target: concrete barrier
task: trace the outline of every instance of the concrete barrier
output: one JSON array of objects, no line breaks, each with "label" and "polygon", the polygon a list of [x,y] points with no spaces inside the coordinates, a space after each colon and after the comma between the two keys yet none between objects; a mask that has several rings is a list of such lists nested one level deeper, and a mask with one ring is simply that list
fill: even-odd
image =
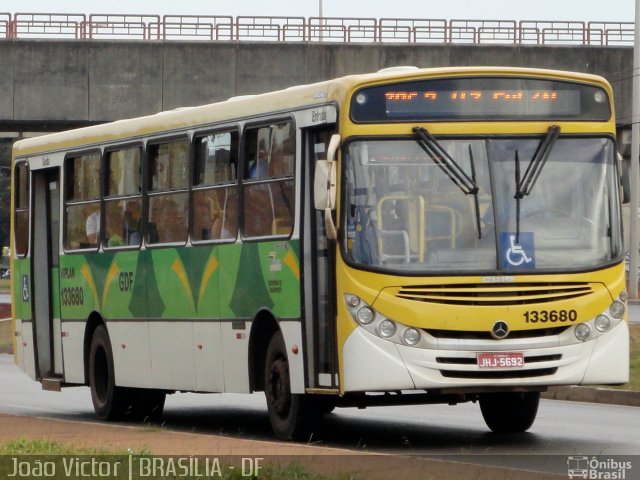
[{"label": "concrete barrier", "polygon": [[423,44],[351,44],[220,42],[174,42],[18,39],[0,43],[0,92],[0,124],[4,130],[35,128],[60,129],[81,124],[108,121],[156,113],[160,111],[215,102],[237,95],[254,94],[356,73],[372,72],[389,66],[406,65],[430,67],[483,65],[520,66],[569,70],[598,74],[608,78],[615,90],[617,115],[620,124],[630,123],[631,76],[626,74],[625,65],[632,65],[633,48],[629,47]]},{"label": "concrete barrier", "polygon": [[618,405],[640,407],[640,392],[628,390],[620,390],[608,388],[602,388],[575,386],[565,386],[561,387],[552,387],[541,396],[548,399],[596,403],[613,404]]}]

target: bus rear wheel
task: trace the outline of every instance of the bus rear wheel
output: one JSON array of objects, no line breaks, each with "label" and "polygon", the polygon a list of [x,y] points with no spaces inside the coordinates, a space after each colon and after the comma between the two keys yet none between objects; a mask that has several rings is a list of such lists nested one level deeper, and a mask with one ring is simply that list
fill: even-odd
[{"label": "bus rear wheel", "polygon": [[481,411],[484,419],[488,427],[495,433],[521,433],[527,431],[532,425],[536,417],[539,404],[540,392],[501,392],[499,393],[493,393],[483,394],[479,396],[479,402]]},{"label": "bus rear wheel", "polygon": [[275,435],[282,440],[307,440],[316,424],[319,417],[319,412],[313,408],[313,399],[308,395],[291,393],[288,358],[282,333],[278,331],[272,337],[267,348],[265,366],[265,379],[264,388],[270,422]]},{"label": "bus rear wheel", "polygon": [[100,324],[94,332],[91,343],[89,357],[89,381],[92,401],[96,415],[102,420],[118,420],[122,418],[127,404],[126,390],[116,387],[115,378],[113,356],[109,336],[105,326]]},{"label": "bus rear wheel", "polygon": [[166,396],[165,392],[158,390],[118,387],[115,383],[115,374],[113,356],[109,335],[104,325],[100,325],[95,330],[91,342],[89,354],[89,383],[95,414],[102,420],[111,421],[120,420],[125,418],[134,419],[146,419],[150,421],[157,421],[161,418]]}]

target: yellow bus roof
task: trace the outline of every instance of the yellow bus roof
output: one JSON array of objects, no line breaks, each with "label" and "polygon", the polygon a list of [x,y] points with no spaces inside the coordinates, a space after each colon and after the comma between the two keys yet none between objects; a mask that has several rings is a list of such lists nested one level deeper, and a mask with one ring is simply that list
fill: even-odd
[{"label": "yellow bus roof", "polygon": [[595,75],[553,70],[507,67],[450,67],[423,69],[412,67],[393,67],[373,73],[353,75],[307,85],[302,85],[263,94],[234,97],[225,101],[201,106],[182,108],[141,117],[117,121],[20,140],[14,144],[13,158],[54,151],[78,149],[98,144],[155,135],[218,123],[231,122],[246,118],[286,111],[332,102],[343,103],[352,91],[362,86],[417,78],[455,76],[480,75],[530,76],[568,80],[597,84],[605,88],[610,96],[612,91],[608,82],[603,78]]}]

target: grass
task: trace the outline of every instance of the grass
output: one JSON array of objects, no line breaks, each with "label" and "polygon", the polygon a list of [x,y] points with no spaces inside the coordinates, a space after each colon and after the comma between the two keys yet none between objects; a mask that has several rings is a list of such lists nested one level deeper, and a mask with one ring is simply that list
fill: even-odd
[{"label": "grass", "polygon": [[0,455],[129,455],[130,453],[134,455],[150,455],[147,449],[135,452],[125,451],[117,451],[100,448],[94,448],[80,447],[70,444],[65,444],[48,440],[37,440],[17,439],[0,444]]},{"label": "grass", "polygon": [[621,387],[629,390],[640,391],[640,324],[632,324],[630,327],[630,379],[629,383]]},{"label": "grass", "polygon": [[[142,457],[153,457],[147,449],[139,452],[125,451],[112,451],[101,448],[88,448],[46,440],[33,440],[19,439],[0,444],[0,478],[4,478],[15,470],[14,458],[29,465],[23,468],[35,469],[37,465],[49,464],[49,472],[55,470],[55,474],[45,476],[55,480],[60,480],[70,478],[65,473],[65,466],[74,461],[109,463],[112,469],[108,477],[114,479],[129,479],[129,455],[133,455],[133,466]],[[266,463],[258,473],[253,475],[248,475],[239,468],[228,468],[236,462],[227,463],[220,460],[219,467],[220,474],[213,477],[230,480],[348,480],[354,480],[362,478],[351,473],[332,474],[328,475],[309,472],[305,467],[296,462],[285,465],[273,463]],[[140,470],[132,468],[133,479],[143,478],[140,474]],[[173,475],[158,477],[154,474],[154,478],[179,478]],[[114,465],[119,462],[121,468],[116,471]],[[185,479],[202,477],[179,476]],[[185,457],[175,457],[175,461]],[[164,456],[159,458],[168,459]],[[50,466],[55,463],[55,467]]]}]

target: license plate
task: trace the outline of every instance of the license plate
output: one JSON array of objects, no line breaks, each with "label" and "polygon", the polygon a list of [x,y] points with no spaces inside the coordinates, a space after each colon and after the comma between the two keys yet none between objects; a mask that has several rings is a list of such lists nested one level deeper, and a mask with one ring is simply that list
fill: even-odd
[{"label": "license plate", "polygon": [[524,368],[524,356],[522,352],[486,352],[486,353],[477,353],[477,364],[480,369],[487,369]]}]

